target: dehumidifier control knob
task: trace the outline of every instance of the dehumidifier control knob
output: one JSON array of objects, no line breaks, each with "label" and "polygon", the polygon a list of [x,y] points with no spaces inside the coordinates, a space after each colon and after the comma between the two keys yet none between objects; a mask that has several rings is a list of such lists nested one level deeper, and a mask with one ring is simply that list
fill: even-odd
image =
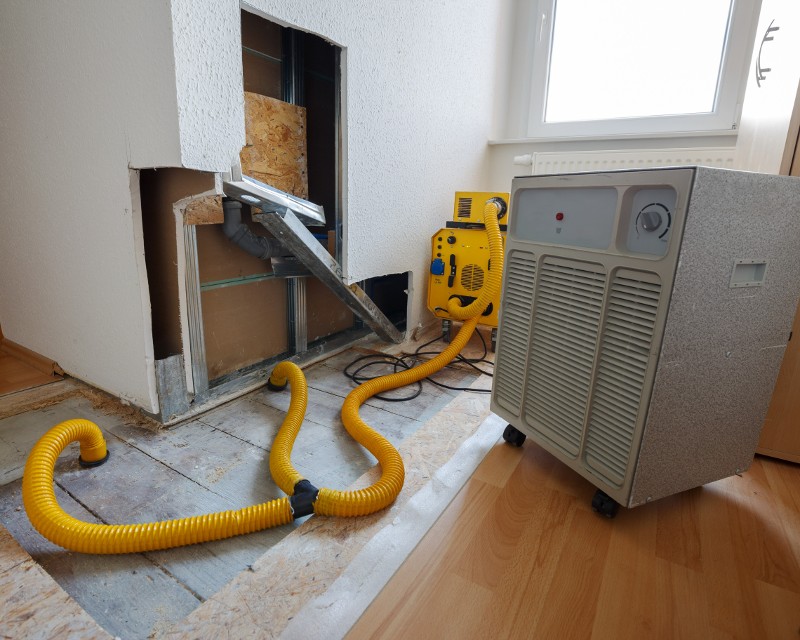
[{"label": "dehumidifier control knob", "polygon": [[663,220],[661,215],[659,212],[652,209],[647,209],[641,212],[641,225],[644,230],[650,232],[657,230],[661,225]]}]

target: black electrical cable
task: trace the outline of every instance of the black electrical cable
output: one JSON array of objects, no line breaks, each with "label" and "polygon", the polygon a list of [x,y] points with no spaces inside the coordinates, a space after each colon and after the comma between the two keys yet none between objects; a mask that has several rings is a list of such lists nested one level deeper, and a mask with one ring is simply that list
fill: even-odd
[{"label": "black electrical cable", "polygon": [[[474,369],[481,374],[486,376],[493,377],[492,373],[483,370],[476,366],[477,363],[484,363],[494,366],[493,361],[487,359],[488,349],[485,341],[480,331],[475,331],[483,344],[483,355],[479,358],[467,358],[459,353],[454,360],[466,364]],[[420,345],[414,353],[415,356],[428,355],[435,356],[441,353],[432,351],[426,352],[419,351],[423,348],[441,339],[444,337],[440,335],[427,343]]]},{"label": "black electrical cable", "polygon": [[[366,375],[362,372],[371,367],[379,365],[392,365],[395,373],[399,371],[413,368],[420,359],[420,356],[437,356],[441,352],[433,351],[420,351],[424,348],[442,339],[442,334],[419,346],[413,354],[405,354],[399,357],[387,354],[370,354],[358,357],[345,366],[343,374],[357,384],[385,375],[385,373],[374,375]],[[488,351],[487,345],[480,331],[476,331],[483,345],[483,355],[478,358],[466,358],[460,354],[453,360],[466,364],[482,375],[491,377],[494,375],[475,365],[479,363],[494,365],[492,361],[487,359]],[[390,397],[378,394],[373,397],[392,402],[398,402],[409,401],[419,396],[422,391],[422,380],[415,382],[417,388],[411,395],[400,397]],[[463,391],[475,393],[490,393],[489,389],[475,389],[467,387],[456,387],[448,385],[428,377],[424,379],[438,387],[455,391]],[[350,370],[358,363],[368,361],[352,371]]]},{"label": "black electrical cable", "polygon": [[[380,377],[386,374],[380,374],[372,376],[360,375],[362,371],[369,367],[379,365],[393,364],[395,373],[402,369],[410,369],[411,367],[401,358],[385,354],[369,354],[371,355],[360,356],[348,364],[343,371],[344,375],[358,385],[375,378]],[[391,402],[399,402],[412,400],[420,395],[422,391],[422,382],[418,381],[414,384],[418,387],[413,394],[403,397],[391,397],[380,394],[377,394],[372,397]],[[360,362],[371,358],[374,359],[361,366],[351,373],[349,369]]]}]

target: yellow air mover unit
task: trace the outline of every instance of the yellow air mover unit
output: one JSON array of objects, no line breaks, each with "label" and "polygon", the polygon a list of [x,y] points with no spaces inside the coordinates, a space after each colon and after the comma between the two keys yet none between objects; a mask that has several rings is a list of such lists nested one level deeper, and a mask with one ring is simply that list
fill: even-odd
[{"label": "yellow air mover unit", "polygon": [[[464,307],[476,300],[488,280],[488,272],[491,267],[489,247],[484,221],[485,204],[493,200],[500,203],[501,212],[499,216],[501,234],[504,246],[509,197],[509,193],[477,192],[456,192],[453,219],[433,235],[431,245],[431,261],[428,294],[428,307],[437,317],[442,318],[442,328],[445,340],[450,341],[452,315],[447,311],[449,299],[458,298]],[[492,328],[492,351],[495,347],[500,295],[499,289],[479,319],[480,324]]]}]

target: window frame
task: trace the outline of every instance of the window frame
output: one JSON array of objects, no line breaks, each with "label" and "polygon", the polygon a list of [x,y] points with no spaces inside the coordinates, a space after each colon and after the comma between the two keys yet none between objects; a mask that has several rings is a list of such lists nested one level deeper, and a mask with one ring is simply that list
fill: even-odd
[{"label": "window frame", "polygon": [[527,132],[529,137],[551,139],[559,138],[625,136],[632,137],[734,133],[738,127],[759,15],[761,0],[732,0],[727,37],[725,43],[714,108],[711,113],[667,115],[648,117],[549,123],[544,121],[547,96],[551,46],[554,29],[554,19],[557,0],[536,0],[531,25],[534,36]]}]

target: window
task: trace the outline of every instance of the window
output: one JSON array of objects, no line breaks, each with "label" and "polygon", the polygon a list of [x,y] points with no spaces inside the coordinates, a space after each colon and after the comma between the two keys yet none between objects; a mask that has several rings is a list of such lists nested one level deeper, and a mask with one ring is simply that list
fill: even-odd
[{"label": "window", "polygon": [[536,16],[529,132],[532,137],[556,137],[663,134],[669,133],[728,131],[735,129],[745,85],[759,3],[753,0],[540,0]]}]

